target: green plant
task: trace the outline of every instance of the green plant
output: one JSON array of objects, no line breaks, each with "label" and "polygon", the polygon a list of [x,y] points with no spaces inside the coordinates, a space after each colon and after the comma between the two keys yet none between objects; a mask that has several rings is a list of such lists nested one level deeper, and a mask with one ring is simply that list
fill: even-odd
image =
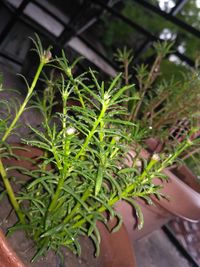
[{"label": "green plant", "polygon": [[[138,227],[141,228],[143,224],[142,214],[136,200],[138,196],[150,201],[149,196],[154,194],[160,198],[159,187],[152,182],[154,177],[164,178],[162,170],[173,163],[183,151],[192,145],[191,141],[187,138],[176,146],[173,154],[168,155],[164,154],[159,157],[154,155],[148,159],[142,159],[140,155],[141,147],[138,143],[144,131],[140,121],[131,122],[127,118],[131,116],[124,103],[132,101],[139,102],[142,98],[138,99],[138,95],[133,89],[135,85],[129,84],[122,86],[122,73],[109,82],[99,82],[96,73],[91,70],[78,76],[73,75],[74,62],[71,66],[64,53],[60,57],[52,58],[50,50],[44,51],[38,38],[35,44],[40,60],[39,66],[31,86],[27,85],[28,92],[24,102],[20,105],[12,122],[2,121],[0,171],[8,196],[19,219],[18,223],[10,229],[10,232],[19,229],[25,229],[27,233],[36,243],[37,251],[33,259],[44,254],[47,250],[52,249],[59,252],[61,246],[67,247],[79,255],[81,251],[78,239],[79,235],[87,235],[95,242],[97,256],[99,252],[100,235],[96,224],[98,220],[106,223],[113,217],[117,217],[117,224],[111,231],[118,230],[122,222],[122,218],[115,210],[114,206],[117,201],[124,200],[130,203],[136,210],[139,221]],[[21,140],[28,145],[42,149],[43,153],[36,168],[32,170],[22,170],[29,178],[17,195],[14,194],[7,170],[2,161],[1,157],[9,157],[10,152],[13,157],[12,147],[6,143],[6,139],[13,131],[19,118],[33,95],[34,89],[45,64],[56,70],[56,76],[46,77],[46,86],[41,97],[37,96],[32,106],[39,109],[43,117],[43,122],[39,129],[29,126],[33,133],[32,138]],[[137,153],[130,167],[125,162],[126,154],[132,146]],[[142,167],[137,166],[138,159],[144,163]],[[70,105],[72,99],[77,105]],[[59,104],[59,112],[54,111]]]},{"label": "green plant", "polygon": [[[199,90],[200,86],[198,69],[190,70],[186,73],[182,73],[182,79],[178,81],[172,77],[169,81],[162,79],[162,74],[160,68],[162,61],[171,51],[173,43],[162,42],[164,43],[158,43],[153,44],[157,54],[153,63],[151,66],[142,64],[134,68],[135,72],[136,84],[134,90],[129,90],[129,95],[138,93],[139,98],[134,101],[130,101],[128,106],[130,114],[129,116],[129,120],[135,123],[140,122],[140,126],[146,130],[145,133],[144,138],[153,137],[166,141],[167,145],[172,147],[174,146],[185,137],[187,137],[190,131],[197,132],[199,128],[199,120],[200,112],[199,107],[200,95]],[[125,49],[117,51],[117,61],[122,62],[121,68],[124,70],[124,77],[132,77],[128,74],[132,72],[130,66],[133,59],[132,52],[133,51]],[[124,82],[128,84],[130,79],[125,78]],[[193,146],[192,149],[197,150]],[[195,142],[198,143],[197,139]]]},{"label": "green plant", "polygon": [[200,159],[199,146],[195,147],[197,148],[187,151],[188,152],[183,154],[185,155],[182,157],[183,162],[189,167],[199,180],[200,178],[200,172],[199,161]]},{"label": "green plant", "polygon": [[[4,119],[0,124],[4,125],[5,130],[2,135],[1,138],[1,143],[4,143],[7,139],[10,134],[14,129],[21,115],[24,111],[27,105],[27,104],[32,96],[35,87],[44,66],[49,62],[50,56],[50,52],[49,50],[45,51],[44,52],[38,38],[38,42],[32,41],[34,42],[36,46],[36,50],[39,55],[40,59],[40,63],[38,67],[37,71],[30,87],[26,81],[28,91],[25,99],[16,112],[15,116],[11,123],[7,126],[6,122],[8,121],[8,118]],[[12,188],[8,179],[6,171],[0,158],[0,172],[3,182],[8,194],[10,200],[21,222],[24,222],[24,216],[22,213],[18,203],[15,196]],[[7,109],[9,109],[9,105],[7,101],[3,101],[3,104],[6,105]]]}]

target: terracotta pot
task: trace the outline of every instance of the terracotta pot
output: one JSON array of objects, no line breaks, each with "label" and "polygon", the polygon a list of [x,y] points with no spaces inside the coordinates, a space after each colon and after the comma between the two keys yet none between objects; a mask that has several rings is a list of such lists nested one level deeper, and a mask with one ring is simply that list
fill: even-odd
[{"label": "terracotta pot", "polygon": [[[6,158],[2,160],[4,164],[6,164],[10,166],[18,166],[23,167],[29,170],[32,170],[36,168],[36,164],[40,163],[39,162],[39,156],[40,158],[43,154],[43,152],[41,149],[32,147],[25,145],[13,144],[13,147],[21,147],[13,149],[13,153],[17,155],[19,157],[21,157],[20,160],[16,159],[17,158],[12,157],[8,159]],[[23,177],[22,173],[21,175],[20,173],[20,177]],[[34,160],[34,165],[33,163]]]},{"label": "terracotta pot", "polygon": [[[175,215],[192,222],[196,222],[200,221],[200,194],[199,185],[196,184],[196,189],[192,188],[189,184],[195,184],[196,177],[192,175],[191,176],[187,175],[188,184],[181,180],[181,174],[178,170],[176,176],[170,169],[165,169],[163,172],[167,175],[169,179],[163,183],[163,189],[160,191],[165,194],[170,199],[162,199],[159,201],[154,196],[153,200],[164,209],[165,209]],[[154,182],[160,184],[160,180],[158,179]]]},{"label": "terracotta pot", "polygon": [[[198,207],[198,197],[196,192],[195,194],[195,188],[193,191],[187,188],[190,187],[179,180],[181,179],[176,177],[177,171],[183,180],[183,172],[186,172],[186,167],[176,170],[165,170],[164,172],[169,178],[169,180],[164,182],[158,179],[154,179],[155,183],[163,185],[164,187],[161,192],[170,198],[170,201],[166,199],[159,200],[153,196],[154,205],[148,205],[144,200],[138,200],[143,212],[145,221],[143,230],[138,231],[136,228],[137,223],[135,214],[133,210],[130,205],[125,202],[119,202],[116,206],[118,210],[122,213],[127,229],[135,229],[134,239],[137,239],[150,232],[155,228],[162,225],[174,216],[177,215],[186,219],[193,221],[198,219],[198,212],[196,212],[197,216],[193,216],[190,214],[187,215],[188,209],[191,213],[191,208],[189,208],[189,205],[195,205],[195,211]],[[43,154],[40,149],[30,147],[28,150],[17,150],[14,152],[21,156],[30,158],[35,159]],[[10,165],[22,165],[28,169],[34,169],[35,167],[32,163],[25,160],[16,161],[15,159],[11,159],[6,161]],[[183,206],[179,207],[179,194],[186,194],[186,198],[188,198],[187,204],[187,209],[182,209]],[[187,168],[187,182],[191,187],[193,183],[196,189],[198,184],[194,182],[196,179]],[[135,155],[134,149],[131,148],[125,160],[126,164],[130,166]],[[151,150],[156,147],[160,150],[161,148],[159,145],[158,141],[152,138],[148,140],[148,144],[151,148]],[[145,158],[151,157],[147,151],[143,149],[141,152],[141,156]],[[26,149],[28,148],[25,145],[24,147]]]},{"label": "terracotta pot", "polygon": [[19,258],[10,245],[2,231],[0,229],[0,266],[3,267],[25,267],[25,266],[21,260]]},{"label": "terracotta pot", "polygon": [[[125,227],[131,240],[135,240],[139,239],[155,230],[159,228],[166,223],[175,216],[178,216],[187,220],[195,222],[200,219],[200,202],[199,194],[193,189],[182,181],[175,175],[175,171],[169,170],[168,169],[163,172],[169,177],[168,181],[163,181],[155,178],[154,182],[157,184],[162,184],[163,188],[161,192],[168,197],[161,200],[156,199],[158,198],[152,197],[154,205],[149,205],[143,200],[139,199],[137,200],[141,207],[144,217],[144,227],[140,230],[137,229],[137,218],[134,210],[131,205],[124,201],[119,201],[116,205],[116,209],[120,212],[123,217]],[[42,155],[41,150],[37,149],[31,148],[31,152],[29,151],[18,151],[18,153],[24,156],[35,158]],[[114,253],[114,251],[109,252],[109,248],[111,248],[114,246],[109,244],[109,241],[104,242],[102,238],[102,244],[105,244],[106,249],[102,248],[102,251],[107,251],[107,255]],[[127,165],[131,164],[131,159],[134,157],[135,153],[134,151],[130,151],[127,158],[125,160]],[[194,183],[195,177],[187,174],[187,183],[191,185]],[[108,239],[111,243],[115,244],[114,238],[116,234],[112,234]],[[143,150],[142,153],[143,157],[147,158],[151,155],[147,151]],[[31,169],[35,167],[34,165],[30,163],[25,162],[27,168]],[[9,164],[16,164],[16,162],[16,160],[11,160]],[[106,261],[111,265],[117,263],[113,263],[109,260]],[[178,170],[179,176],[181,176],[181,169]],[[101,231],[104,227],[100,225]],[[18,162],[17,164],[21,164],[24,162]],[[117,253],[118,256],[122,254]],[[183,169],[182,171],[182,177],[183,175]],[[129,254],[131,254],[129,249]]]},{"label": "terracotta pot", "polygon": [[190,169],[185,165],[181,165],[181,166],[170,168],[171,172],[175,174],[178,178],[190,187],[197,192],[200,193],[200,181],[198,181],[198,179]]},{"label": "terracotta pot", "polygon": [[[192,222],[196,222],[200,221],[200,185],[196,183],[196,190],[189,185],[179,179],[181,175],[178,177],[170,170],[167,169],[163,171],[168,177],[168,180],[164,181],[155,178],[153,183],[161,185],[164,187],[159,191],[166,196],[166,198],[158,199],[154,196],[151,197],[154,205],[148,205],[144,200],[138,199],[137,201],[140,205],[144,218],[144,227],[140,230],[137,229],[137,219],[133,209],[131,205],[124,201],[120,201],[116,204],[116,208],[118,212],[122,215],[124,223],[126,227],[130,237],[133,240],[137,240],[145,236],[165,224],[174,217],[177,216],[184,219]],[[193,175],[187,177],[190,184],[195,184]]]},{"label": "terracotta pot", "polygon": [[121,226],[120,230],[114,233],[109,233],[108,229],[106,228],[104,224],[100,223],[98,223],[98,228],[100,231],[101,235],[100,256],[102,264],[102,267],[132,267],[136,266],[136,264],[135,255],[134,255],[132,242],[130,242],[129,236],[127,231],[124,225]]},{"label": "terracotta pot", "polygon": [[[165,181],[158,179],[154,178],[154,183],[162,186],[163,187],[160,191],[166,198],[159,199],[154,196],[150,197],[155,205],[148,205],[145,201],[141,199],[137,199],[137,201],[140,205],[144,218],[144,227],[140,230],[137,229],[137,218],[134,210],[130,204],[124,201],[120,201],[116,204],[116,208],[119,213],[123,216],[123,220],[129,234],[129,235],[132,240],[137,240],[141,238],[164,225],[175,216],[179,216],[179,217],[192,222],[196,222],[200,221],[200,185],[197,181],[197,179],[192,173],[185,165],[180,168],[176,169],[166,169],[162,172],[169,178]],[[146,141],[149,147],[149,151],[153,151],[157,153],[162,150],[162,144],[157,140],[153,138]],[[146,151],[142,149],[141,156],[147,159],[151,155]],[[125,162],[129,167],[132,163],[131,157],[125,159]],[[129,156],[134,157],[134,151],[130,151]]]},{"label": "terracotta pot", "polygon": [[[159,200],[154,197],[153,199],[155,203],[156,203],[164,209],[170,212],[175,215],[192,222],[196,222],[200,221],[200,185],[196,177],[186,165],[182,165],[178,167],[172,167],[163,171],[169,177],[168,181],[161,181],[155,178],[155,183],[163,185],[162,193],[169,197],[169,200],[165,199]],[[160,141],[154,138],[149,138],[146,142],[150,151],[158,153],[162,151],[164,145]]]},{"label": "terracotta pot", "polygon": [[130,204],[124,201],[119,201],[116,205],[116,210],[122,215],[124,224],[131,240],[138,240],[158,229],[163,225],[167,223],[169,220],[173,218],[173,214],[164,209],[163,209],[155,203],[152,205],[147,204],[144,200],[140,199],[137,199],[137,201],[140,206],[144,219],[144,224],[142,228],[143,229],[138,229],[138,224],[137,217],[133,208]]},{"label": "terracotta pot", "polygon": [[147,145],[147,150],[151,153],[160,153],[163,149],[165,144],[158,139],[156,138],[147,138],[149,139],[145,140],[145,144]]}]

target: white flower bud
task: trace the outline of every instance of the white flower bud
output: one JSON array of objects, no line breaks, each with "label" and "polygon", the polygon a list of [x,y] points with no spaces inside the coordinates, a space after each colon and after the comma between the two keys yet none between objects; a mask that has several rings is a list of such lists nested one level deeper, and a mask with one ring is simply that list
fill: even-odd
[{"label": "white flower bud", "polygon": [[153,153],[152,160],[159,161],[160,159],[159,155],[155,153],[154,155]]},{"label": "white flower bud", "polygon": [[187,140],[187,144],[191,146],[192,144],[193,146],[193,144],[192,140],[188,138]]},{"label": "white flower bud", "polygon": [[110,94],[107,92],[105,92],[104,96],[104,100],[109,100],[110,98]]},{"label": "white flower bud", "polygon": [[75,134],[76,130],[74,127],[68,127],[66,130],[67,135],[71,135]]},{"label": "white flower bud", "polygon": [[51,52],[49,51],[51,50],[45,50],[43,55],[43,59],[45,63],[45,64],[49,62],[51,60],[52,56]]}]

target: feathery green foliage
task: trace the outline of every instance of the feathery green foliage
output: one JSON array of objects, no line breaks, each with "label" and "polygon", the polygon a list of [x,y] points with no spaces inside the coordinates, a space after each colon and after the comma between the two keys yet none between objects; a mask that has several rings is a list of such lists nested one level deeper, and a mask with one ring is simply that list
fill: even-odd
[{"label": "feathery green foliage", "polygon": [[[20,106],[12,123],[5,127],[5,132],[2,139],[5,143],[7,137],[13,130],[18,120],[32,96],[37,81],[44,66],[50,62],[56,70],[56,77],[51,76],[46,79],[46,87],[43,92],[43,98],[36,97],[32,107],[39,109],[43,117],[43,123],[37,128],[28,125],[33,133],[33,137],[22,141],[28,145],[42,149],[43,154],[40,158],[36,169],[23,171],[29,178],[19,194],[15,197],[6,170],[0,160],[0,171],[8,194],[20,221],[10,230],[24,229],[36,243],[37,252],[33,259],[38,257],[50,249],[58,252],[61,246],[65,246],[80,256],[81,248],[78,239],[80,235],[87,235],[93,240],[96,247],[96,254],[99,254],[100,235],[96,222],[101,221],[106,224],[109,219],[117,217],[118,223],[111,231],[117,231],[122,223],[122,219],[115,209],[115,203],[120,200],[124,200],[130,203],[136,211],[139,219],[138,227],[141,228],[143,224],[143,219],[141,211],[136,201],[136,197],[141,197],[149,201],[152,194],[159,196],[159,186],[153,184],[153,177],[165,178],[162,173],[162,169],[172,164],[183,150],[192,145],[188,138],[178,145],[172,155],[154,155],[149,158],[142,158],[141,153],[142,147],[137,143],[146,133],[146,129],[141,126],[141,120],[129,121],[130,115],[126,103],[142,103],[134,89],[134,85],[130,84],[122,85],[122,74],[120,74],[110,82],[100,82],[95,72],[91,70],[78,76],[73,76],[73,68],[75,64],[70,65],[64,53],[59,58],[51,59],[50,50],[44,51],[38,39],[35,43],[40,59],[40,64],[32,84],[28,88],[28,93],[24,103]],[[130,64],[131,53],[124,50],[124,55]],[[130,150],[134,150],[137,155],[131,156]],[[152,82],[148,76],[147,81],[151,86]]]}]

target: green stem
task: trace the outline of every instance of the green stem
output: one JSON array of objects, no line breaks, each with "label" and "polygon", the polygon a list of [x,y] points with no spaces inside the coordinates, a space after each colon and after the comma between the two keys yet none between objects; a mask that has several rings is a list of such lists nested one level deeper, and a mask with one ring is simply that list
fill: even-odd
[{"label": "green stem", "polygon": [[[125,197],[128,193],[129,192],[124,191],[121,196],[117,196],[112,199],[108,201],[108,206],[112,206],[123,197]],[[72,228],[76,228],[79,227],[84,224],[87,220],[88,219],[84,218],[80,219],[80,215],[76,217],[76,220],[81,219],[75,223],[72,227]],[[103,204],[99,209],[98,207],[98,212],[102,213],[103,212],[107,210],[107,209]],[[91,219],[93,215],[91,214],[92,215],[88,215],[87,218],[90,219]],[[95,206],[94,208],[91,210],[94,210]]]},{"label": "green stem", "polygon": [[[81,204],[82,203],[78,202],[77,203],[70,213],[67,215],[63,222],[64,222],[64,224],[68,223],[71,218],[75,215],[81,206]],[[84,203],[89,197],[91,192],[91,190],[92,189],[88,188],[83,195],[81,199]]]},{"label": "green stem", "polygon": [[146,167],[145,167],[143,172],[142,173],[139,177],[139,180],[143,180],[148,174],[149,172],[158,160],[157,160],[152,157],[150,161]]},{"label": "green stem", "polygon": [[78,87],[78,86],[76,82],[73,77],[72,73],[70,73],[72,72],[68,73],[66,68],[64,68],[64,71],[67,76],[70,80],[70,81],[74,87],[74,89],[78,96],[80,102],[83,108],[85,109],[85,105],[82,95],[79,90]]},{"label": "green stem", "polygon": [[[7,129],[3,137],[2,136],[2,140],[4,143],[14,128],[21,115],[24,111],[27,104],[30,99],[30,98],[38,80],[41,72],[45,64],[45,62],[41,61],[38,68],[33,81],[30,88],[28,88],[28,92],[27,95],[19,109],[15,117],[10,125]],[[15,195],[11,185],[8,179],[6,171],[2,162],[0,158],[0,173],[9,198],[18,217],[22,223],[25,223],[24,217],[22,211],[21,211]]]},{"label": "green stem", "polygon": [[104,116],[107,109],[107,105],[104,103],[103,102],[103,106],[100,114],[98,118],[95,122],[92,129],[91,130],[88,135],[82,147],[78,153],[75,158],[77,160],[84,152],[88,145],[96,130],[101,121]]},{"label": "green stem", "polygon": [[129,120],[135,121],[137,118],[140,111],[141,106],[143,102],[147,92],[147,90],[149,90],[152,84],[155,80],[157,76],[155,73],[156,68],[158,68],[160,64],[161,59],[162,59],[160,55],[159,54],[156,58],[150,71],[146,82],[145,83],[144,88],[143,88],[141,93],[141,97],[133,113],[133,114],[130,115]]},{"label": "green stem", "polygon": [[140,110],[140,108],[143,102],[146,92],[146,90],[144,90],[141,95],[140,99],[137,104],[135,109],[134,112],[132,110],[130,115],[129,118],[130,121],[135,121],[137,118],[138,114]]},{"label": "green stem", "polygon": [[76,94],[77,93],[79,100],[83,108],[85,109],[85,106],[83,98],[79,90],[77,85],[76,85],[74,81],[75,86],[74,84],[75,88],[74,86],[75,90]]},{"label": "green stem", "polygon": [[5,187],[11,203],[14,208],[16,213],[22,224],[26,223],[25,222],[23,214],[20,209],[19,205],[15,196],[14,192],[8,179],[6,171],[1,160],[0,161],[0,173]]},{"label": "green stem", "polygon": [[[94,134],[96,129],[104,116],[107,108],[107,105],[104,103],[103,102],[103,106],[100,114],[98,118],[95,122],[92,129],[91,130],[85,141],[85,142],[77,155],[76,154],[75,160],[77,160],[84,152],[89,143],[90,140]],[[59,180],[57,188],[55,193],[52,199],[52,201],[49,207],[49,212],[51,212],[54,208],[56,204],[63,186],[66,176],[63,175],[61,179]]]},{"label": "green stem", "polygon": [[49,212],[53,212],[52,211],[55,207],[57,203],[57,201],[59,197],[61,191],[66,177],[64,176],[62,176],[58,183],[57,188],[52,200],[48,209]]},{"label": "green stem", "polygon": [[[48,210],[50,213],[53,210],[56,205],[58,199],[60,194],[60,192],[62,189],[66,176],[65,176],[63,172],[62,175],[62,176],[58,182],[58,183],[55,194],[54,195],[51,202],[49,207]],[[56,153],[55,149],[54,148],[52,152],[56,161],[59,172],[62,172],[63,166],[62,165],[60,162],[60,161]]]},{"label": "green stem", "polygon": [[[67,175],[67,169],[68,163],[66,162],[64,162],[64,167],[61,163],[57,155],[56,149],[54,147],[53,150],[53,154],[55,159],[57,163],[57,167],[58,167],[60,174],[62,171],[62,176],[58,183],[56,190],[49,207],[48,210],[49,212],[53,212],[52,211],[55,207],[61,191],[66,177]],[[66,124],[67,106],[67,97],[64,97],[64,93],[66,92],[63,91],[62,99],[63,103],[63,118],[62,122],[63,138],[63,149],[65,153],[66,154],[69,149],[70,143],[69,145],[69,140],[66,141]]]},{"label": "green stem", "polygon": [[177,152],[176,152],[170,156],[165,160],[163,161],[161,166],[158,170],[158,172],[162,171],[163,169],[168,167],[169,165],[173,163],[176,158],[184,151],[191,146],[187,141],[186,143],[182,145],[181,143],[180,147]]},{"label": "green stem", "polygon": [[15,117],[10,125],[7,129],[3,137],[2,138],[3,143],[7,138],[11,132],[14,128],[21,115],[24,111],[27,104],[30,99],[30,98],[38,80],[41,72],[45,64],[43,61],[41,62],[40,63],[36,73],[33,81],[30,88],[28,88],[28,92],[26,98],[25,97],[24,101],[20,107]]}]

